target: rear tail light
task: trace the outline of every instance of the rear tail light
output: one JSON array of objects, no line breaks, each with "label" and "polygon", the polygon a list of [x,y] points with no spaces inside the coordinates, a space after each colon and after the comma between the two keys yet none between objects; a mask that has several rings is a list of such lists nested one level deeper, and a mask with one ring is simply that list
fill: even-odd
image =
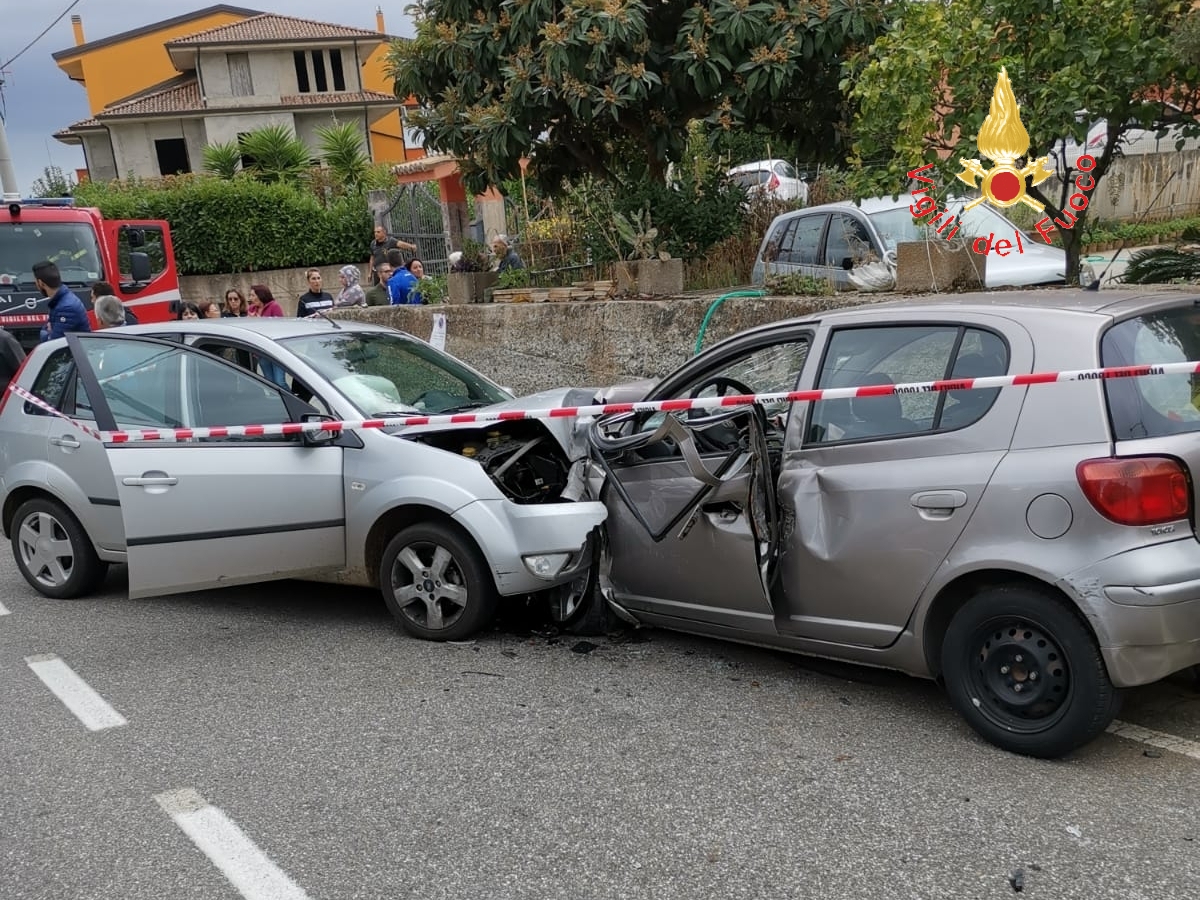
[{"label": "rear tail light", "polygon": [[[11,378],[10,384],[16,384],[24,368],[29,361],[31,353],[26,355]],[[0,395],[0,413],[2,413],[7,402],[13,392],[6,387]]]},{"label": "rear tail light", "polygon": [[772,174],[770,180],[768,181],[767,188],[768,190],[773,191],[780,187],[781,183],[779,179],[776,175]]},{"label": "rear tail light", "polygon": [[1108,519],[1123,525],[1153,525],[1190,517],[1191,495],[1186,469],[1176,460],[1168,457],[1093,458],[1080,462],[1076,469],[1077,479],[1086,497],[1096,510]]}]

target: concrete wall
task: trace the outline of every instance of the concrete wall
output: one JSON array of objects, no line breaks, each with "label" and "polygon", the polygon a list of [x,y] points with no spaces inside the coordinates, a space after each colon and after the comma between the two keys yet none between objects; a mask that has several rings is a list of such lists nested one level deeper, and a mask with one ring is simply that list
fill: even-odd
[{"label": "concrete wall", "polygon": [[[563,385],[598,386],[665,375],[691,357],[701,322],[716,294],[707,297],[652,301],[567,302],[532,304],[492,304],[421,307],[400,306],[338,311],[337,316],[391,325],[428,341],[435,312],[447,314],[447,351],[520,394]],[[705,335],[704,348],[742,329],[820,310],[895,299],[895,295],[841,295],[834,297],[737,298],[725,301],[714,314]]]},{"label": "concrete wall", "polygon": [[311,52],[317,50],[323,52],[328,90],[333,91],[334,87],[329,59],[329,52],[340,50],[346,92],[362,91],[362,77],[352,46],[336,47],[314,45],[289,47],[281,50],[250,50],[248,54],[253,92],[252,96],[234,96],[226,51],[202,51],[199,55],[199,66],[206,100],[210,107],[260,106],[277,103],[281,96],[300,94],[293,50],[304,50],[311,90],[316,91]]},{"label": "concrete wall", "polygon": [[[369,135],[362,109],[342,109],[335,114],[332,110],[294,115],[296,136],[309,147],[314,158],[319,157],[320,140],[318,129],[335,125],[349,123],[355,125],[357,131],[363,139],[364,147],[368,146]],[[379,110],[372,110],[371,115],[380,116]]]},{"label": "concrete wall", "polygon": [[206,116],[205,121],[206,141],[210,144],[216,144],[237,141],[239,133],[246,133],[266,126],[281,125],[294,130],[294,116],[288,111],[273,112],[269,111],[250,113],[240,113],[232,110],[226,114]]},{"label": "concrete wall", "polygon": [[[180,288],[183,300],[193,302],[211,299],[222,303],[226,290],[237,287],[245,296],[252,284],[265,284],[288,315],[295,315],[299,295],[307,291],[308,287],[305,277],[306,268],[270,270],[224,276],[184,276],[180,278]],[[319,268],[322,273],[324,289],[336,297],[341,288],[338,272],[341,266],[324,266]],[[364,287],[368,286],[365,265],[359,265]]]},{"label": "concrete wall", "polygon": [[107,133],[82,135],[88,169],[89,177],[98,181],[112,180],[121,177],[113,155],[113,149]]},{"label": "concrete wall", "polygon": [[[1146,221],[1186,216],[1200,212],[1200,148],[1149,154],[1135,154],[1117,158],[1097,189],[1089,194],[1089,216],[1093,222],[1098,218],[1132,220],[1143,215],[1150,208]],[[1050,192],[1051,196],[1059,196],[1061,181]],[[1159,192],[1169,177],[1170,181],[1159,197]]]}]

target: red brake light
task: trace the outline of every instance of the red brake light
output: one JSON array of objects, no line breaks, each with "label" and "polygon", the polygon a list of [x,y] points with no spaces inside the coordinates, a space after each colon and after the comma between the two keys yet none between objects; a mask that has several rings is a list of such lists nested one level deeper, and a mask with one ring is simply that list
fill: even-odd
[{"label": "red brake light", "polygon": [[781,183],[778,177],[773,173],[767,185],[767,189],[772,191],[777,189]]},{"label": "red brake light", "polygon": [[[10,384],[17,382],[25,366],[29,361],[31,354],[29,352],[24,358],[19,365],[16,371],[11,378]],[[7,389],[7,385],[0,395],[0,412],[1,414],[9,398],[13,392]]]},{"label": "red brake light", "polygon": [[1112,521],[1125,525],[1153,525],[1189,517],[1191,510],[1191,495],[1186,471],[1178,461],[1165,457],[1095,458],[1081,462],[1076,467],[1077,479],[1085,495],[1097,511]]}]

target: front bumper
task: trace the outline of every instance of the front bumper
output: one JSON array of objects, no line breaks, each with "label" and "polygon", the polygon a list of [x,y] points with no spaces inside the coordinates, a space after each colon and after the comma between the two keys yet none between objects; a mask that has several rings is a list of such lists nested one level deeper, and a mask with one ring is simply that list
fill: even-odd
[{"label": "front bumper", "polygon": [[1130,687],[1150,683],[1193,665],[1200,665],[1200,544],[1190,536],[1184,539],[1146,546],[1110,558],[1066,577],[1060,585],[1076,598],[1095,630],[1110,677],[1117,687]]},{"label": "front bumper", "polygon": [[[590,565],[592,556],[591,536],[608,515],[603,503],[588,501],[539,504],[518,504],[506,500],[477,500],[457,510],[453,518],[471,534],[486,557],[500,595],[512,595],[540,591],[569,581]],[[568,554],[565,564],[551,577],[545,578],[534,575],[525,564],[526,556]]]}]

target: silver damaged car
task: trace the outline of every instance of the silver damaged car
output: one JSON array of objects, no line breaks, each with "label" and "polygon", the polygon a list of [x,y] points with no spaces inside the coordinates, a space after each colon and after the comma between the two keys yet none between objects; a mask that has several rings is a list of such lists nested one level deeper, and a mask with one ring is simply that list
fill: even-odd
[{"label": "silver damaged car", "polygon": [[[1195,487],[1200,470],[1200,380],[1187,374],[988,389],[923,392],[683,413],[626,413],[599,420],[589,427],[594,465],[590,489],[609,509],[599,581],[611,606],[628,621],[904,671],[942,681],[954,706],[983,737],[1011,751],[1047,758],[1065,754],[1101,733],[1116,714],[1122,690],[1200,663],[1200,566]],[[1063,291],[993,293],[868,305],[755,328],[714,346],[653,387],[610,393],[619,401],[691,398],[1200,360],[1200,295],[1185,292]]]},{"label": "silver damaged car", "polygon": [[[71,423],[9,392],[0,401],[0,512],[18,567],[30,586],[49,597],[74,597],[96,589],[110,563],[127,563],[132,598],[296,577],[379,587],[390,610],[410,634],[431,639],[459,639],[487,625],[501,596],[539,594],[561,622],[578,613],[605,507],[581,497],[584,479],[567,423],[508,422],[444,433],[435,428],[315,432],[284,436],[213,437],[103,444]],[[426,343],[386,327],[329,320],[231,318],[162,324],[71,335],[33,350],[14,382],[70,419],[102,432],[435,414],[520,405],[507,390]],[[535,401],[547,406],[571,398],[560,395]]]}]

